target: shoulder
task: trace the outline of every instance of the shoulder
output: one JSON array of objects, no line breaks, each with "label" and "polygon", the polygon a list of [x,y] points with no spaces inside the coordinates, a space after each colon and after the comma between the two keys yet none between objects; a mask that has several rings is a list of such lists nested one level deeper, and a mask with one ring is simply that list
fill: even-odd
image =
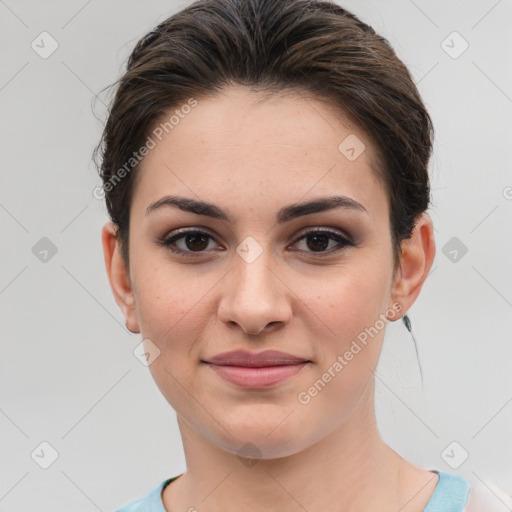
[{"label": "shoulder", "polygon": [[168,483],[175,478],[169,478],[158,485],[145,495],[115,511],[116,512],[166,512],[162,502],[161,494],[163,489]]},{"label": "shoulder", "polygon": [[453,512],[510,512],[512,509],[512,495],[508,494],[490,481],[484,482],[480,479],[473,476],[464,477],[436,471],[439,475],[439,482],[436,491],[424,512],[435,512],[449,510]]},{"label": "shoulder", "polygon": [[446,511],[455,512],[464,512],[464,508],[467,504],[469,494],[471,485],[469,481],[460,476],[447,473],[435,470],[433,472],[437,473],[439,478],[436,488],[427,505],[423,512],[442,512]]}]

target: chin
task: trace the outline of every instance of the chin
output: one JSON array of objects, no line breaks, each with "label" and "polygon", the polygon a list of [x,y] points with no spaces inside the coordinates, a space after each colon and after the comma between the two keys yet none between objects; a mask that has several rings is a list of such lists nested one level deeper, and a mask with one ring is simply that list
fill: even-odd
[{"label": "chin", "polygon": [[302,448],[297,444],[297,440],[293,440],[289,438],[272,440],[263,438],[265,437],[260,435],[258,439],[249,435],[243,437],[237,436],[238,442],[235,446],[232,438],[228,446],[222,446],[222,448],[237,456],[248,467],[252,467],[260,460],[268,460],[277,459],[290,456],[300,452]]},{"label": "chin", "polygon": [[252,421],[245,424],[239,422],[236,428],[226,422],[226,430],[234,435],[230,436],[223,430],[217,433],[221,438],[217,441],[218,446],[227,451],[242,458],[255,459],[275,459],[289,456],[299,452],[304,448],[305,440],[297,437],[297,427],[290,424],[284,426],[284,422],[276,428],[279,422],[268,421],[268,422],[261,421],[255,425]]}]

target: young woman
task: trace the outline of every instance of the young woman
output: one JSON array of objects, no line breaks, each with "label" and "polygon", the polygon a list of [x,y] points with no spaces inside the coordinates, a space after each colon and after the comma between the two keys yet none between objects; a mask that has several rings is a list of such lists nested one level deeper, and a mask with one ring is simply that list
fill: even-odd
[{"label": "young woman", "polygon": [[120,511],[338,511],[421,512],[462,511],[468,502],[470,483],[458,476],[414,466],[389,447],[379,436],[374,411],[374,371],[379,359],[387,322],[401,320],[419,295],[435,256],[433,225],[427,213],[431,194],[427,169],[432,147],[433,125],[410,75],[387,42],[354,15],[332,2],[301,0],[199,0],[163,22],[137,43],[118,86],[98,150],[101,154],[100,172],[110,219],[101,232],[109,281],[129,330],[142,335],[151,375],[177,415],[188,471],[168,479]]}]

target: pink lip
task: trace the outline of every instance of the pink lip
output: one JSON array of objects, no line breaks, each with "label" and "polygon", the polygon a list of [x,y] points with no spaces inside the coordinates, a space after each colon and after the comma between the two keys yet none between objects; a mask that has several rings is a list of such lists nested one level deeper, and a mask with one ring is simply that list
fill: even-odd
[{"label": "pink lip", "polygon": [[280,365],[291,365],[301,363],[307,361],[307,359],[299,357],[283,352],[272,350],[268,350],[258,353],[253,353],[242,350],[234,350],[236,351],[225,352],[210,358],[204,362],[223,365],[250,367],[264,367]]},{"label": "pink lip", "polygon": [[302,368],[308,364],[307,362],[287,365],[277,365],[265,367],[247,367],[227,365],[208,364],[219,376],[228,381],[239,386],[251,388],[265,388],[276,384],[298,373]]},{"label": "pink lip", "polygon": [[311,361],[279,351],[269,350],[258,353],[252,353],[245,351],[238,350],[220,354],[205,361],[220,377],[238,386],[252,388],[265,388],[283,381],[296,374]]}]

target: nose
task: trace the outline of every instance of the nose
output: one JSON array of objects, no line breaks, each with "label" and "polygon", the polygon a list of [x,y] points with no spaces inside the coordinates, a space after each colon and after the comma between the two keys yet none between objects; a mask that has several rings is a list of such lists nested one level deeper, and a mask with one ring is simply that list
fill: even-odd
[{"label": "nose", "polygon": [[270,250],[266,249],[252,263],[239,256],[235,257],[234,267],[228,276],[218,312],[220,320],[231,328],[237,328],[248,334],[257,335],[281,328],[289,322],[292,312],[291,302],[293,295],[290,288],[271,266]]}]

